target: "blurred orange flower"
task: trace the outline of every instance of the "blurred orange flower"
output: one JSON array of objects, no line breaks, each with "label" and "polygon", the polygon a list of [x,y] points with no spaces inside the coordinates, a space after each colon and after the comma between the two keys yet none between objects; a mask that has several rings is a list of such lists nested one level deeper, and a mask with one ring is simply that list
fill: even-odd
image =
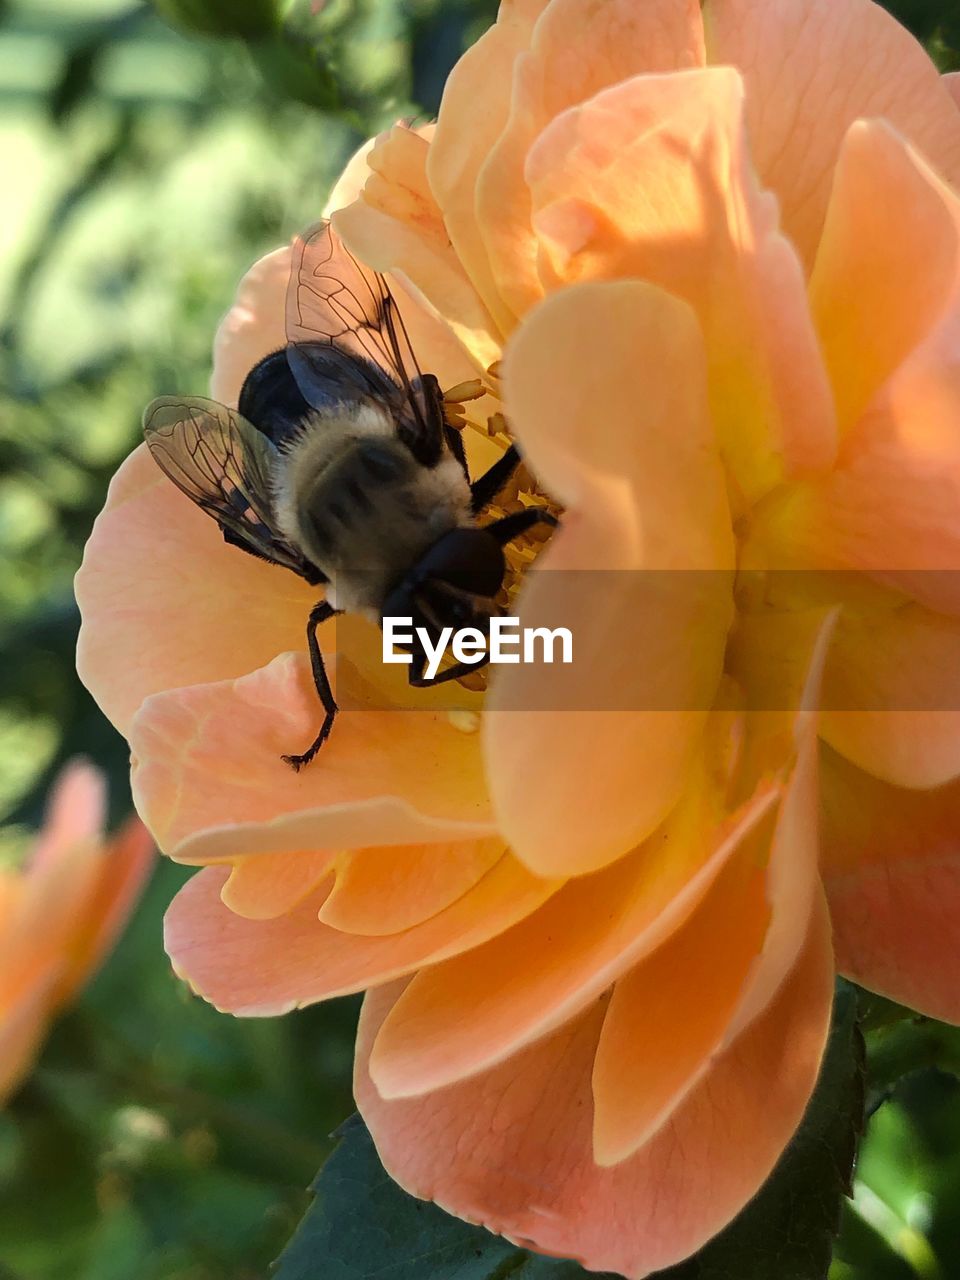
[{"label": "blurred orange flower", "polygon": [[152,840],[138,819],[132,816],[112,839],[104,840],[105,784],[101,772],[83,761],[74,761],[61,772],[51,792],[45,821],[23,870],[0,866],[0,1104],[28,1074],[52,1019],[76,994],[110,952],[133,907],[153,864],[155,852]]},{"label": "blurred orange flower", "polygon": [[[960,1020],[960,619],[960,204],[960,94],[893,18],[866,0],[515,0],[451,73],[436,128],[390,130],[354,158],[331,202],[333,226],[357,256],[396,284],[421,364],[448,386],[480,374],[489,390],[467,450],[487,449],[485,414],[503,411],[532,472],[567,514],[518,599],[525,626],[550,618],[561,569],[618,570],[618,589],[578,604],[578,667],[587,705],[638,710],[570,711],[569,686],[550,703],[555,668],[506,667],[492,675],[476,735],[442,709],[345,711],[317,764],[295,777],[278,756],[315,732],[316,707],[300,636],[313,595],[301,582],[235,552],[138,450],[117,475],[79,576],[82,675],[133,747],[136,802],[164,851],[205,869],[182,890],[167,916],[167,946],[178,969],[204,997],[237,1014],[268,1014],[368,986],[358,1045],[356,1095],[388,1171],[409,1190],[533,1247],[639,1278],[693,1253],[754,1195],[794,1131],[815,1082],[829,1021],[834,970],[937,1017]],[[218,335],[212,394],[232,405],[252,364],[285,342],[284,303],[292,255],[280,249],[252,269]]]}]

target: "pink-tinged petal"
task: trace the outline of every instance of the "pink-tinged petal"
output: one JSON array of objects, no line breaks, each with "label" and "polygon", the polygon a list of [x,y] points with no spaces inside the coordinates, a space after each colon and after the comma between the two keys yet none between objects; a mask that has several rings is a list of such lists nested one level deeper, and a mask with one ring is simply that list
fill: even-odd
[{"label": "pink-tinged petal", "polygon": [[443,319],[481,370],[499,358],[501,335],[454,251],[440,211],[428,186],[426,171],[428,141],[403,126],[397,126],[379,139],[367,158],[371,173],[360,198],[334,214],[330,222],[353,254],[372,269],[390,273],[409,283]]},{"label": "pink-tinged petal", "polygon": [[370,175],[369,157],[378,140],[376,136],[364,142],[353,154],[334,185],[323,211],[323,218],[329,218],[334,213],[350,204],[360,196]]},{"label": "pink-tinged petal", "polygon": [[139,898],[155,864],[156,850],[152,839],[137,817],[131,816],[114,836],[97,852],[98,876],[83,910],[75,919],[65,958],[66,969],[52,994],[53,1001],[58,1006],[67,1004],[96,971],[112,950]]},{"label": "pink-tinged petal", "polygon": [[524,177],[524,163],[537,136],[556,115],[607,87],[637,75],[704,65],[703,36],[698,0],[653,0],[639,5],[635,0],[552,0],[536,24],[528,52],[520,53],[514,64],[510,113],[505,127],[478,173],[475,202],[476,215],[497,287],[507,306],[519,317],[544,294],[537,272],[537,242],[531,223],[531,201]]},{"label": "pink-tinged petal", "polygon": [[786,231],[809,266],[814,261],[830,194],[834,168],[849,126],[860,117],[883,117],[912,143],[949,181],[960,177],[960,117],[931,60],[916,40],[879,5],[859,0],[705,0],[704,19],[709,63],[736,65],[743,73],[747,88],[747,114],[752,153],[763,183],[779,196]]},{"label": "pink-tinged petal", "polygon": [[203,997],[219,1008],[242,1016],[267,1016],[385,982],[484,942],[536,909],[559,887],[559,883],[535,879],[511,855],[505,855],[477,885],[441,912],[416,927],[384,937],[350,935],[329,927],[317,918],[326,890],[310,895],[289,914],[275,920],[253,921],[233,914],[219,898],[226,875],[224,868],[209,866],[193,877],[175,898],[165,917],[165,946],[177,972]]},{"label": "pink-tinged petal", "polygon": [[29,989],[21,993],[15,1003],[8,1007],[0,1005],[0,1107],[27,1075],[38,1053],[50,1020],[50,994],[59,967],[57,958],[53,956],[49,961],[45,972],[39,973]]},{"label": "pink-tinged petal", "polygon": [[960,107],[960,72],[953,72],[942,75],[941,82],[955,103]]},{"label": "pink-tinged petal", "polygon": [[930,1016],[953,1023],[960,1023],[960,782],[929,790],[910,790],[890,785],[856,768],[827,747],[822,748],[822,849],[824,881],[830,905],[838,967],[842,973],[868,988]]},{"label": "pink-tinged petal", "polygon": [[908,594],[934,610],[960,615],[960,433],[960,366],[956,358],[960,336],[960,298],[939,325],[877,395],[856,425],[848,431],[836,469],[822,481],[795,485],[769,501],[756,513],[741,555],[742,565],[779,569],[855,569]]},{"label": "pink-tinged petal", "polygon": [[252,920],[266,920],[287,914],[326,880],[338,855],[332,851],[324,850],[317,852],[277,852],[243,858],[233,866],[221,892],[221,900],[234,913]]},{"label": "pink-tinged petal", "polygon": [[304,748],[315,737],[321,712],[306,656],[286,653],[261,670],[239,680],[191,687],[148,699],[131,726],[132,786],[138,809],[165,853],[187,863],[222,862],[250,855],[340,849],[345,847],[481,837],[493,833],[477,737],[460,733],[438,712],[341,710],[319,758],[297,774],[280,757]]},{"label": "pink-tinged petal", "polygon": [[110,486],[106,506],[95,523],[76,582],[76,594],[83,621],[77,652],[78,671],[106,714],[123,733],[146,697],[157,692],[202,682],[234,678],[264,665],[279,653],[304,647],[306,619],[318,593],[292,574],[226,544],[215,522],[202,512],[163,475],[143,444],[124,462]]},{"label": "pink-tinged petal", "polygon": [[465,841],[418,845],[359,849],[346,854],[338,866],[335,886],[319,911],[321,921],[346,933],[375,936],[400,933],[439,913],[469,890],[504,856],[504,844],[498,837],[483,841]]},{"label": "pink-tinged petal", "polygon": [[68,969],[71,943],[79,922],[85,921],[87,909],[96,889],[99,870],[99,844],[95,840],[72,844],[53,862],[49,861],[34,874],[27,872],[23,891],[11,924],[0,939],[0,1008],[10,1008],[31,991],[42,975],[54,972],[53,983]]},{"label": "pink-tinged petal", "polygon": [[[651,954],[685,924],[728,863],[755,860],[770,838],[771,815],[778,797],[776,787],[766,786],[725,823],[703,827],[704,801],[696,794],[647,845],[599,873],[572,881],[535,914],[482,947],[416,975],[382,1026],[370,1063],[371,1075],[384,1098],[423,1094],[492,1067],[577,1014],[634,965]],[[716,784],[701,774],[693,788],[715,790]]]},{"label": "pink-tinged petal", "polygon": [[107,804],[106,780],[101,770],[82,759],[75,759],[64,767],[55,780],[47,800],[43,824],[30,856],[30,873],[34,876],[48,873],[55,877],[58,860],[69,856],[78,844],[88,844],[99,841],[105,825]]},{"label": "pink-tinged petal", "polygon": [[458,61],[446,81],[435,133],[427,160],[427,175],[456,254],[502,333],[509,332],[514,317],[499,296],[476,219],[475,191],[478,174],[504,127],[509,114],[513,66],[518,55],[528,48],[534,25],[548,0],[503,0],[496,21]]},{"label": "pink-tinged petal", "polygon": [[856,422],[880,387],[935,326],[957,286],[960,201],[920,158],[886,123],[861,121],[850,128],[839,157],[830,202],[810,284],[811,302],[833,386],[841,432]]},{"label": "pink-tinged petal", "polygon": [[241,280],[235,300],[219,325],[214,341],[213,364],[210,386],[211,397],[231,407],[236,407],[242,386],[249,372],[262,358],[286,345],[286,300],[293,255],[289,246],[284,246],[259,259]]},{"label": "pink-tinged petal", "polygon": [[821,734],[828,743],[862,769],[900,787],[937,787],[960,774],[960,621],[911,603],[889,603],[886,608],[868,611],[851,608],[842,614],[827,664]]},{"label": "pink-tinged petal", "polygon": [[635,282],[575,285],[546,300],[517,332],[505,354],[504,396],[522,450],[549,491],[564,503],[568,514],[522,590],[518,609],[524,627],[566,625],[573,634],[574,661],[498,667],[491,682],[483,728],[488,779],[501,828],[517,855],[539,874],[564,876],[597,870],[644,840],[676,803],[717,687],[731,610],[732,543],[724,484],[706,404],[702,345],[695,318],[687,306],[650,285]]},{"label": "pink-tinged petal", "polygon": [[835,452],[834,412],[827,378],[810,315],[803,273],[794,249],[779,230],[776,201],[758,188],[749,157],[744,121],[743,83],[736,69],[725,67],[662,75],[643,75],[614,86],[554,120],[534,144],[525,167],[541,244],[540,273],[549,287],[557,288],[578,280],[642,278],[691,303],[704,330],[711,408],[722,451],[733,473],[733,485],[751,501],[790,474],[825,467]]},{"label": "pink-tinged petal", "polygon": [[833,964],[823,910],[818,907],[808,942],[791,977],[762,1016],[740,1037],[654,1139],[628,1160],[610,1169],[595,1164],[592,1154],[591,1076],[605,1001],[485,1075],[417,1099],[382,1100],[365,1067],[380,1026],[397,998],[397,988],[375,990],[366,997],[358,1038],[355,1095],[388,1173],[409,1192],[541,1252],[575,1258],[595,1270],[611,1270],[636,1280],[687,1257],[725,1225],[763,1183],[798,1124],[817,1075],[829,1024],[833,989]]}]

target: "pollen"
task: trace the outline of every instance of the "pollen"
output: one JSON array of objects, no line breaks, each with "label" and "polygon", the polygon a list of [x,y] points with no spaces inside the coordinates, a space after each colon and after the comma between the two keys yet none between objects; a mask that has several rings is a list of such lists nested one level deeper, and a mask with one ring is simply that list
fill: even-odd
[{"label": "pollen", "polygon": [[464,734],[473,734],[477,732],[480,726],[480,715],[476,711],[460,708],[455,708],[448,711],[448,719],[452,727]]}]

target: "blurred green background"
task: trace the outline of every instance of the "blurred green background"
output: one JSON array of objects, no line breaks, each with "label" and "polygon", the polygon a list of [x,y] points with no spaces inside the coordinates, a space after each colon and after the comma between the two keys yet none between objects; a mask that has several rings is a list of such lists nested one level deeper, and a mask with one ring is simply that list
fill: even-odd
[{"label": "blurred green background", "polygon": [[[273,0],[158,0],[158,9],[190,9],[214,27],[249,21],[256,40],[176,30],[146,4],[119,0],[0,0],[0,859],[16,859],[40,816],[49,779],[65,759],[82,751],[109,771],[115,820],[129,808],[126,750],[75,678],[73,652],[78,622],[70,584],[111,473],[137,440],[142,407],[157,393],[206,389],[212,333],[247,265],[318,216],[331,181],[359,140],[398,117],[434,115],[448,68],[494,13],[490,0],[371,0],[286,3],[275,22]],[[164,862],[114,957],[55,1030],[32,1077],[0,1115],[0,1280],[239,1280],[264,1276],[306,1205],[305,1187],[331,1146],[328,1135],[351,1110],[349,1083],[356,1002],[346,1001],[277,1020],[239,1022],[206,1008],[173,978],[161,949],[160,917],[186,872]],[[960,1277],[960,1091],[952,1075],[928,1069],[907,1079],[878,1111],[862,1155],[856,1193],[832,1276],[836,1280]],[[946,66],[955,66],[960,20],[956,4],[901,0],[899,12]]]}]

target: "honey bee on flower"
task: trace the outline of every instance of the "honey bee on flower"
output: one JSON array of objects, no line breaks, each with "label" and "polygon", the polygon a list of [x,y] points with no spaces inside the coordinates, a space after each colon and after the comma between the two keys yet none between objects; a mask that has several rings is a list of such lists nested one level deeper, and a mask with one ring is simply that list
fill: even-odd
[{"label": "honey bee on flower", "polygon": [[[519,463],[513,444],[482,475],[471,481],[460,434],[444,413],[444,397],[434,376],[421,373],[389,286],[380,274],[364,271],[325,222],[301,241],[290,285],[287,345],[261,359],[245,377],[237,411],[201,397],[164,397],[151,403],[144,416],[144,435],[154,459],[181,491],[217,521],[227,543],[298,575],[309,585],[329,584],[326,595],[308,614],[307,637],[313,676],[325,716],[319,733],[304,753],[282,756],[297,771],[312,760],[330,734],[337,709],[317,637],[317,627],[341,611],[360,612],[375,620],[409,615],[415,628],[408,681],[417,688],[457,679],[477,669],[480,663],[457,663],[431,678],[421,633],[436,642],[450,623],[487,630],[507,569],[502,547],[540,524],[555,525],[553,515],[533,506],[477,527],[477,517],[500,492]],[[458,394],[483,395],[480,380],[446,397],[456,405]]]},{"label": "honey bee on flower", "polygon": [[[517,573],[516,609],[525,626],[549,625],[568,574],[581,576],[576,706],[558,668],[504,667],[474,699],[476,733],[453,724],[442,687],[416,711],[399,706],[395,687],[337,658],[336,679],[353,697],[314,767],[295,780],[277,756],[314,729],[314,674],[301,652],[303,619],[316,602],[307,582],[237,552],[139,449],[117,474],[79,574],[82,675],[132,746],[137,803],[165,852],[199,868],[167,913],[166,946],[180,975],[222,1010],[258,1017],[364,989],[354,1093],[387,1171],[405,1188],[516,1241],[637,1280],[692,1255],[754,1197],[796,1131],[820,1070],[837,972],[937,1018],[959,1022],[960,581],[960,92],[888,13],[863,0],[508,0],[495,23],[451,71],[436,126],[391,128],[351,161],[326,210],[333,233],[362,268],[387,280],[418,363],[443,389],[483,377],[487,402],[460,433],[471,475],[485,473],[503,451],[488,424],[507,422],[533,483],[564,516],[532,574]],[[216,339],[212,395],[234,411],[251,369],[285,345],[297,247],[272,253],[248,273]]]}]

